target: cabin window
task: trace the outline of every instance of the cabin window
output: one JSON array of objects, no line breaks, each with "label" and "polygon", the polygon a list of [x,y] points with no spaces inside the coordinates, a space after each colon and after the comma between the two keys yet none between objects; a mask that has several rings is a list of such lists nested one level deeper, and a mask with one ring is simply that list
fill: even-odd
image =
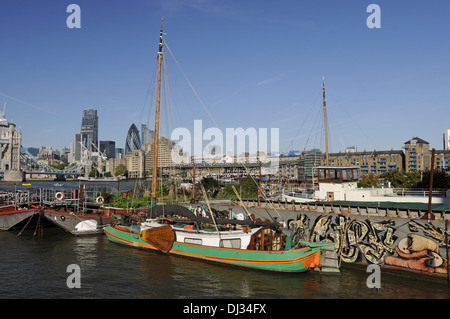
[{"label": "cabin window", "polygon": [[353,180],[358,180],[359,178],[358,173],[358,169],[353,169]]},{"label": "cabin window", "polygon": [[220,240],[220,247],[229,248],[241,248],[241,239],[239,238],[235,238],[237,239],[224,239]]},{"label": "cabin window", "polygon": [[348,179],[347,170],[342,170],[342,179],[343,181],[347,181]]},{"label": "cabin window", "polygon": [[187,238],[187,236],[184,240],[184,243],[195,244],[201,245],[202,243],[202,239],[194,238]]},{"label": "cabin window", "polygon": [[319,169],[319,177],[322,181],[323,180],[326,178],[325,173],[326,171],[321,169],[320,171]]},{"label": "cabin window", "polygon": [[331,171],[330,169],[330,180],[331,180],[335,181],[340,179],[339,172],[339,170],[332,169]]}]

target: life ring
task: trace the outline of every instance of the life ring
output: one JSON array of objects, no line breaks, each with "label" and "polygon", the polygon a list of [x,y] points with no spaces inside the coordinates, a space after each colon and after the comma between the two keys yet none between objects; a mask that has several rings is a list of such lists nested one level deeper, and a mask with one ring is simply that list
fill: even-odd
[{"label": "life ring", "polygon": [[59,192],[55,194],[55,199],[61,201],[65,199],[65,197],[64,193],[60,192]]},{"label": "life ring", "polygon": [[104,198],[102,196],[98,196],[100,197],[97,197],[96,202],[98,204],[103,204],[104,202]]}]

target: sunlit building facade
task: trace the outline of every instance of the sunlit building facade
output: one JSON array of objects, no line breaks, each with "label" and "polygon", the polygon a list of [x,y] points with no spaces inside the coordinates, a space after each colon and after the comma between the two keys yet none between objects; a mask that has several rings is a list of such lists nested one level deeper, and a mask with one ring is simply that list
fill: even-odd
[{"label": "sunlit building facade", "polygon": [[84,147],[90,152],[98,152],[98,121],[97,110],[91,109],[83,110],[83,114],[81,128],[81,141]]}]

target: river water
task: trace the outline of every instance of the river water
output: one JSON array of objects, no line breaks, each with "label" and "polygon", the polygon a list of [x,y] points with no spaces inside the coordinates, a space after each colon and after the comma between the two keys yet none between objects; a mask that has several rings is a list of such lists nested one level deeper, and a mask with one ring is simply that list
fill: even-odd
[{"label": "river water", "polygon": [[[34,229],[28,229],[18,236],[19,230],[0,231],[0,299],[163,299],[192,300],[198,299],[284,299],[450,299],[450,291],[445,280],[440,282],[409,277],[381,271],[381,287],[377,289],[367,287],[368,274],[365,268],[343,264],[339,274],[330,274],[313,271],[306,273],[295,274],[275,273],[237,268],[127,247],[109,241],[105,235],[97,235],[82,237],[76,237],[58,228],[45,228],[42,236],[34,235]],[[68,269],[69,265],[78,265],[80,287],[70,288],[72,270]]]}]

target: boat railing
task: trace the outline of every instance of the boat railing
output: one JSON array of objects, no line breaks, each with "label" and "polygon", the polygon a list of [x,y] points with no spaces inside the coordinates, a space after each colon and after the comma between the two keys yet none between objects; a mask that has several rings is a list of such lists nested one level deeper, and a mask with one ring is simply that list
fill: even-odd
[{"label": "boat railing", "polygon": [[[394,188],[393,190],[394,194],[396,194],[400,196],[407,196],[412,195],[417,196],[428,197],[429,195],[429,189],[419,188],[415,189],[399,188]],[[443,189],[442,188],[438,189],[433,189],[432,191],[432,195],[435,196],[445,197],[447,189]]]}]

